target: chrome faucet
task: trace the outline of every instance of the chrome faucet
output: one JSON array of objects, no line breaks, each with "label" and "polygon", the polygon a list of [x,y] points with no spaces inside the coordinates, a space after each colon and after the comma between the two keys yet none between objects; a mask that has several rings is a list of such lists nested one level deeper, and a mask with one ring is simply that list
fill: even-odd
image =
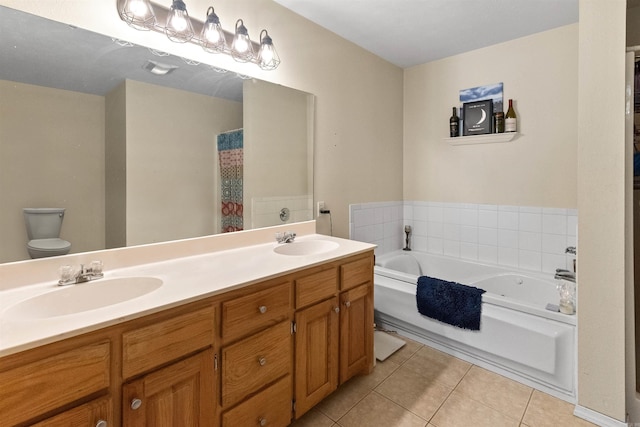
[{"label": "chrome faucet", "polygon": [[570,246],[565,249],[565,253],[570,254],[576,255],[577,254],[576,247],[574,246]]},{"label": "chrome faucet", "polygon": [[102,270],[102,262],[98,261],[93,261],[89,267],[85,267],[82,263],[76,272],[71,266],[64,266],[59,269],[60,278],[57,285],[61,286],[84,283],[104,277]]},{"label": "chrome faucet", "polygon": [[285,231],[284,233],[276,233],[276,237],[277,243],[292,243],[296,237],[296,233],[294,232],[289,232]]},{"label": "chrome faucet", "polygon": [[562,279],[570,281],[575,283],[576,281],[576,273],[565,269],[561,269],[559,267],[556,271],[554,278],[557,279]]}]

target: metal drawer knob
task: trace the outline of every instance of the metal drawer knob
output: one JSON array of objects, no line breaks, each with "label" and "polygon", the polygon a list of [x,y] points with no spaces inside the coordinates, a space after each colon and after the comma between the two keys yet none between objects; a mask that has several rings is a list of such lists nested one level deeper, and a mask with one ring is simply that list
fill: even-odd
[{"label": "metal drawer knob", "polygon": [[266,419],[261,417],[258,421],[259,425],[259,426],[263,427],[267,425],[267,421]]},{"label": "metal drawer knob", "polygon": [[335,308],[334,306],[334,309],[335,313],[339,313],[340,312],[340,308],[336,306]]},{"label": "metal drawer knob", "polygon": [[350,301],[347,301],[343,304],[348,308],[349,308],[351,304]]},{"label": "metal drawer knob", "polygon": [[131,409],[136,410],[142,405],[142,400],[136,398],[132,400],[130,405]]},{"label": "metal drawer knob", "polygon": [[259,307],[259,311],[262,315],[263,314],[267,312],[267,307],[263,305]]},{"label": "metal drawer knob", "polygon": [[260,366],[264,366],[266,363],[267,362],[265,357],[259,357],[258,361],[260,365]]},{"label": "metal drawer knob", "polygon": [[108,427],[108,425],[107,421],[103,420],[98,420],[95,427]]}]

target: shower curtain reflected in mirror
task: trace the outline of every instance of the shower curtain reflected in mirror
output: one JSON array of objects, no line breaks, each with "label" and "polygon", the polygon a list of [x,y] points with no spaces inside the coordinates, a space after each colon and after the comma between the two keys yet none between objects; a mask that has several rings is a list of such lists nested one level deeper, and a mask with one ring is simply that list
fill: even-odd
[{"label": "shower curtain reflected in mirror", "polygon": [[221,230],[223,233],[243,230],[243,130],[239,129],[219,134],[217,138],[218,154],[220,166],[221,182]]}]

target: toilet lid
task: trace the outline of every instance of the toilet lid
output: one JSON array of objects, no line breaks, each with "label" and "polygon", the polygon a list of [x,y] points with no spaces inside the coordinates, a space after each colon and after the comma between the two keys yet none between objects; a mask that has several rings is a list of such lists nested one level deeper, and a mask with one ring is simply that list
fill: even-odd
[{"label": "toilet lid", "polygon": [[33,249],[45,251],[54,251],[66,249],[71,247],[71,244],[67,241],[63,240],[59,238],[49,238],[47,239],[35,239],[28,242],[27,246]]}]

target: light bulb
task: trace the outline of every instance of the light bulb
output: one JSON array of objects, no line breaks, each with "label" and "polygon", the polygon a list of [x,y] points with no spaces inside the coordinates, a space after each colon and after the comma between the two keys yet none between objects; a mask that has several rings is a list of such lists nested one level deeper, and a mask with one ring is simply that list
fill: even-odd
[{"label": "light bulb", "polygon": [[271,46],[264,46],[262,50],[261,56],[262,60],[262,62],[267,63],[268,63],[273,59],[274,55],[273,50]]},{"label": "light bulb", "polygon": [[216,43],[220,40],[220,35],[218,31],[212,26],[205,30],[205,38],[210,42],[215,44]]},{"label": "light bulb", "polygon": [[234,47],[237,52],[242,53],[246,52],[248,49],[248,45],[247,40],[243,37],[237,37],[235,42]]},{"label": "light bulb", "polygon": [[129,5],[129,9],[133,15],[137,17],[141,17],[145,16],[148,12],[148,9],[144,1],[140,0],[132,0]]},{"label": "light bulb", "polygon": [[174,29],[178,32],[183,32],[187,27],[187,21],[183,13],[179,11],[175,11],[173,19],[171,20],[171,24]]}]

